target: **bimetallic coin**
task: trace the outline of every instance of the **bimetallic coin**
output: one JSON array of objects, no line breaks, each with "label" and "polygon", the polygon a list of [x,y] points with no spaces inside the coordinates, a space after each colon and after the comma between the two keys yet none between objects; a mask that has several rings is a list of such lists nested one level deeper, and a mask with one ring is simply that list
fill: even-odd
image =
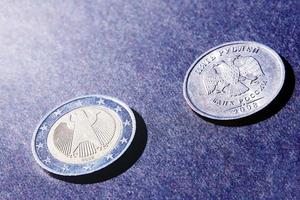
[{"label": "bimetallic coin", "polygon": [[236,119],[248,116],[260,110],[268,105],[277,95],[283,86],[285,75],[285,70],[284,65],[280,57],[275,51],[268,47],[259,43],[244,41],[237,41],[224,44],[214,48],[208,51],[199,57],[189,69],[185,77],[183,89],[185,98],[191,108],[200,115],[210,118],[220,120],[229,120]]},{"label": "bimetallic coin", "polygon": [[136,123],[134,115],[130,108],[124,103],[111,97],[103,96],[85,96],[69,101],[50,112],[42,121],[35,131],[32,141],[32,149],[34,157],[41,167],[50,172],[58,175],[71,176],[82,175],[91,173],[101,169],[118,159],[126,150],[132,141],[135,134],[136,127]]}]

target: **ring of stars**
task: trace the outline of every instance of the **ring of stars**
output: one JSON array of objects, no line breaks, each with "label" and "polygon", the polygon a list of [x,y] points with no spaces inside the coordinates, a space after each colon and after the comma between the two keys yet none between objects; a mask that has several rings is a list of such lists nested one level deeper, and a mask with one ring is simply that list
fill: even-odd
[{"label": "ring of stars", "polygon": [[[51,129],[53,125],[53,121],[56,117],[60,117],[69,111],[67,110],[78,108],[86,105],[89,106],[106,106],[117,114],[121,119],[121,124],[123,124],[124,131],[121,135],[117,147],[114,147],[111,152],[103,156],[101,160],[105,160],[105,163],[109,163],[118,157],[119,151],[123,150],[130,141],[131,143],[131,136],[127,134],[128,130],[130,132],[131,128],[135,125],[130,116],[128,116],[127,108],[118,103],[106,98],[98,96],[90,100],[78,99],[68,103],[72,103],[66,106],[63,105],[55,110],[50,114],[51,118],[47,118],[42,123],[38,129],[37,134],[40,135],[35,142],[35,149],[40,161],[47,167],[53,167],[57,168],[58,172],[64,174],[68,174],[74,170],[78,170],[78,173],[85,173],[90,171],[95,168],[102,167],[97,162],[93,163],[86,163],[80,166],[75,166],[75,168],[67,163],[63,162],[59,162],[50,155],[49,154],[49,150],[46,142],[44,142],[45,137]],[[110,101],[114,102],[111,105]]]}]

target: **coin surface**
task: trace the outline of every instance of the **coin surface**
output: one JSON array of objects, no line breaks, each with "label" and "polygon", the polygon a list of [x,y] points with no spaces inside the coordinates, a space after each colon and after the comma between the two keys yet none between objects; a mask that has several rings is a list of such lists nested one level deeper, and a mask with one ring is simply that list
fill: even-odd
[{"label": "coin surface", "polygon": [[124,103],[111,97],[105,96],[84,96],[69,101],[63,104],[52,111],[43,119],[37,128],[33,136],[32,143],[32,148],[33,154],[36,160],[41,167],[50,172],[55,174],[67,176],[72,176],[88,174],[100,170],[113,162],[123,154],[129,146],[132,141],[135,134],[136,127],[136,123],[134,115],[130,108]]},{"label": "coin surface", "polygon": [[283,86],[285,75],[285,70],[284,65],[279,55],[272,49],[260,43],[247,41],[238,41],[223,44],[212,49],[203,54],[192,64],[185,77],[183,88],[184,96],[189,105],[194,111],[202,116],[218,120],[228,120],[237,119],[248,116],[266,107],[277,95]]}]

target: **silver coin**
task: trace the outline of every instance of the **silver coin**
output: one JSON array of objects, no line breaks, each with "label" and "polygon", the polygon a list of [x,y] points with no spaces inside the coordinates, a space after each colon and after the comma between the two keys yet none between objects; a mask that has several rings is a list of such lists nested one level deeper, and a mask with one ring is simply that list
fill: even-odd
[{"label": "silver coin", "polygon": [[135,134],[136,127],[136,123],[134,115],[130,108],[124,103],[111,97],[95,95],[81,97],[71,100],[61,105],[50,112],[41,122],[38,126],[33,136],[32,143],[32,151],[35,158],[39,165],[46,170],[55,174],[67,176],[72,176],[88,174],[100,170],[113,162],[123,154],[129,146],[132,141]]},{"label": "silver coin", "polygon": [[279,55],[272,49],[262,44],[256,42],[242,41],[237,41],[223,44],[212,49],[203,54],[192,64],[185,77],[183,89],[185,99],[190,107],[197,113],[205,117],[220,120],[228,120],[237,119],[248,116],[266,107],[277,95],[283,86],[285,75],[285,70],[284,65]]}]

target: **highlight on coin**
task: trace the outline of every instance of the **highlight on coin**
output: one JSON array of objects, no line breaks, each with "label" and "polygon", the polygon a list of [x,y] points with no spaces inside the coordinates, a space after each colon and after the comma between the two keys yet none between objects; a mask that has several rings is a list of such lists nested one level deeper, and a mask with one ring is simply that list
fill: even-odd
[{"label": "highlight on coin", "polygon": [[218,120],[230,120],[242,118],[248,116],[257,112],[265,107],[277,96],[283,85],[285,76],[285,70],[284,65],[279,55],[272,49],[260,43],[247,41],[237,41],[235,42],[226,43],[209,50],[200,56],[192,65],[186,74],[183,86],[183,90],[184,96],[189,106],[197,113],[205,117]]},{"label": "highlight on coin", "polygon": [[111,97],[99,95],[88,96],[80,97],[69,101],[56,108],[47,115],[46,115],[37,128],[32,139],[32,151],[36,160],[41,167],[46,170],[57,175],[72,176],[88,174],[99,170],[107,166],[119,158],[128,148],[134,137],[136,129],[136,121],[133,113],[127,105],[119,100]]}]

